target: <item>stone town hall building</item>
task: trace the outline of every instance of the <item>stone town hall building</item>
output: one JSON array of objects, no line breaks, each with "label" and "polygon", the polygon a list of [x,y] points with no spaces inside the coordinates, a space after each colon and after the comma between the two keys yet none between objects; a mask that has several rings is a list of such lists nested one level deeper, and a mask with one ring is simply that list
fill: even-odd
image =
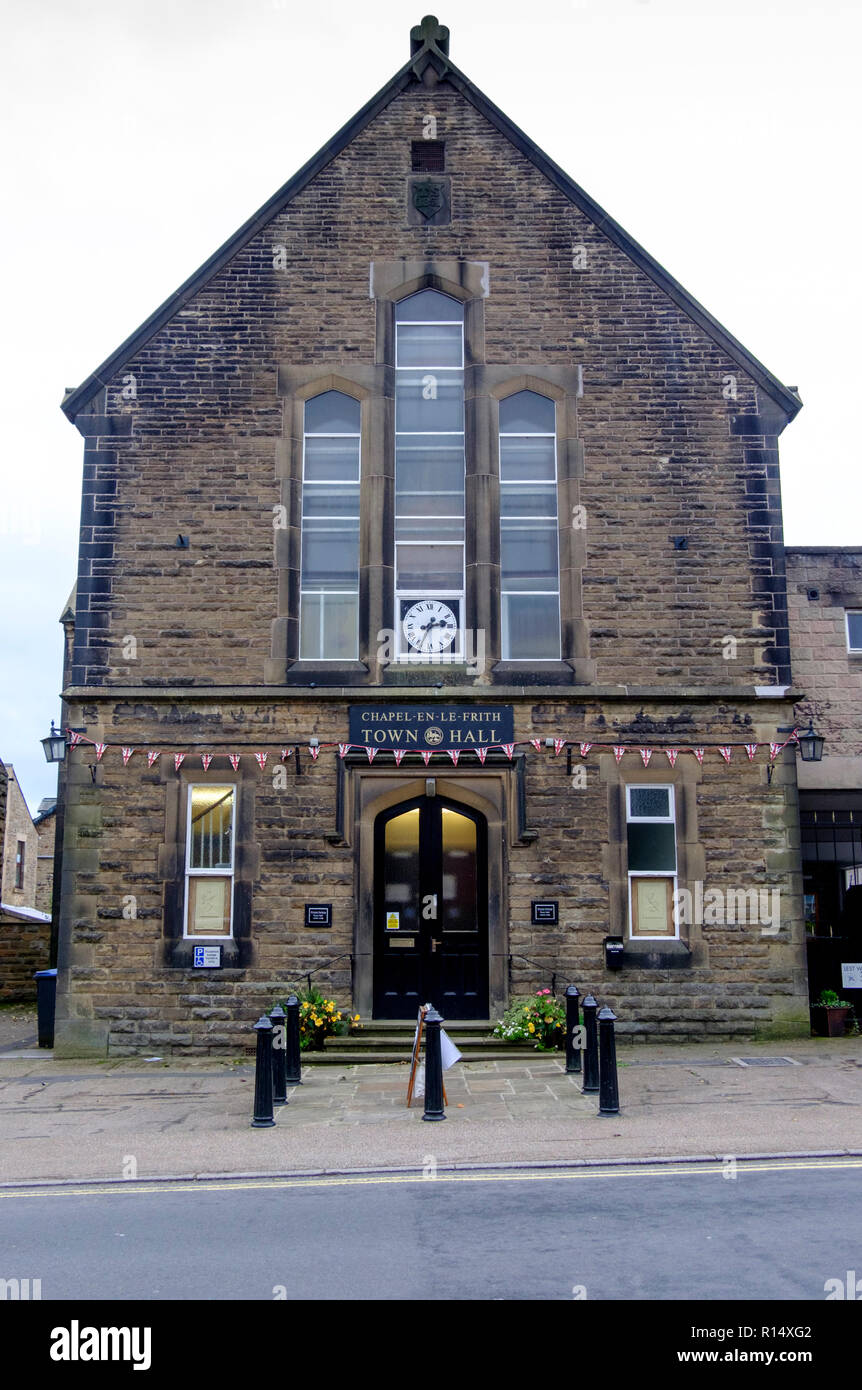
[{"label": "stone town hall building", "polygon": [[[73,653],[65,684],[64,721],[75,733],[66,786],[57,1048],[68,1055],[146,1048],[228,1050],[247,1043],[261,1007],[307,973],[363,1018],[410,1018],[427,998],[449,1019],[495,1019],[513,994],[571,980],[615,1007],[622,1032],[662,1037],[807,1032],[795,753],[785,742],[792,715],[777,438],[801,403],[450,62],[448,32],[431,16],[411,32],[410,60],[356,116],[62,404],[86,441]],[[623,940],[621,969],[606,967],[607,936]]]}]

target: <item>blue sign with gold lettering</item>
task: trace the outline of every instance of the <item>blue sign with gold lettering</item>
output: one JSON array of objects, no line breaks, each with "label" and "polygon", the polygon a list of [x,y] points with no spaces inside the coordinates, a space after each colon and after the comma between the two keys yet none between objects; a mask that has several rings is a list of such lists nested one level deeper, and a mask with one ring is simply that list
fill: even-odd
[{"label": "blue sign with gold lettering", "polygon": [[390,705],[383,703],[349,706],[349,740],[352,744],[367,747],[411,750],[490,747],[514,741],[514,715],[512,706],[422,704]]}]

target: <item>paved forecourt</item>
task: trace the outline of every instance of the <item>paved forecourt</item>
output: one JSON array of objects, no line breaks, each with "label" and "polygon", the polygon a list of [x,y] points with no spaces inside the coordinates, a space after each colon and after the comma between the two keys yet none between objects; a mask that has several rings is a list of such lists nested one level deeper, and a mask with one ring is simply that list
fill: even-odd
[{"label": "paved forecourt", "polygon": [[35,1051],[0,1058],[0,1183],[39,1179],[125,1178],[208,1173],[300,1172],[394,1166],[422,1167],[430,1154],[437,1165],[556,1162],[669,1156],[862,1151],[862,1038],[768,1045],[652,1046],[620,1049],[620,1116],[598,1117],[598,1096],[582,1096],[580,1076],[566,1076],[562,1057],[525,1051],[523,1062],[460,1063],[446,1073],[447,1120],[437,1124],[423,1123],[421,1102],[406,1110],[407,1064],[307,1067],[272,1129],[252,1130],[253,1068],[246,1062],[148,1063],[140,1059],[104,1064],[60,1062]]}]

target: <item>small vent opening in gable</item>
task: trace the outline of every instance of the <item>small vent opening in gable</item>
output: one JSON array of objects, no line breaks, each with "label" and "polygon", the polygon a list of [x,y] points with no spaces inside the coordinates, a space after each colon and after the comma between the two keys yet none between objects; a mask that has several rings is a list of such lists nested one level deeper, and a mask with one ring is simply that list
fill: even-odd
[{"label": "small vent opening in gable", "polygon": [[445,165],[445,143],[441,141],[420,140],[412,142],[411,153],[412,172],[443,172]]}]

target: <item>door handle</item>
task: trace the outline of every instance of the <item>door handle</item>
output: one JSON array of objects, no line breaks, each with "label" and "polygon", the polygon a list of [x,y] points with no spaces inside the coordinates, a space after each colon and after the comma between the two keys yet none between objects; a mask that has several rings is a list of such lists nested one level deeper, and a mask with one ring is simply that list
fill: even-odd
[{"label": "door handle", "polygon": [[431,939],[430,947],[432,952],[436,952],[437,946],[443,943],[435,939]]}]

